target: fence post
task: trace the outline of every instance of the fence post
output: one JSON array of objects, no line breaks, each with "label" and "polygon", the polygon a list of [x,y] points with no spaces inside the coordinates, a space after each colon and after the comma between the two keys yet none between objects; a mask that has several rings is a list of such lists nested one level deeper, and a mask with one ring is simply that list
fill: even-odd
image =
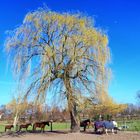
[{"label": "fence post", "polygon": [[53,120],[50,120],[51,126],[51,133],[52,131],[52,126]]}]

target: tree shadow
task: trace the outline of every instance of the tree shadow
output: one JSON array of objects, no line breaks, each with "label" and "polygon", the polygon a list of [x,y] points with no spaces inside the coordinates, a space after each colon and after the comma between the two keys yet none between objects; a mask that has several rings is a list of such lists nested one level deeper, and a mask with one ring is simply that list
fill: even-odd
[{"label": "tree shadow", "polygon": [[0,138],[3,137],[7,138],[8,137],[20,137],[18,138],[23,137],[28,134],[32,134],[35,135],[33,134],[37,135],[41,135],[39,134],[44,135],[49,135],[54,134],[52,135],[59,134],[67,134],[71,132],[69,131],[59,131],[61,130],[57,131],[47,131],[41,132],[41,130],[31,131],[33,130],[30,130],[26,131],[18,131],[14,132],[12,131],[4,132],[0,134]]},{"label": "tree shadow", "polygon": [[70,131],[60,130],[57,130],[53,131],[47,131],[51,133],[62,134],[66,134],[70,133]]},{"label": "tree shadow", "polygon": [[[14,132],[12,131],[1,133],[0,137],[6,137],[4,138],[9,137],[20,137],[18,138],[22,137],[26,136],[24,135],[30,134],[33,135],[31,134],[36,135],[53,135],[57,134],[55,135],[60,134],[67,134],[72,132],[69,130],[61,130],[47,131],[41,132],[41,130],[31,131],[33,130],[29,130],[27,131],[20,131]],[[103,134],[98,133],[100,134],[93,132],[95,131],[90,130],[88,131],[80,131],[80,133],[89,134],[101,135]]]},{"label": "tree shadow", "polygon": [[102,135],[104,134],[100,132],[96,132],[92,130],[87,130],[89,131],[80,131],[81,133],[88,134],[101,135]]},{"label": "tree shadow", "polygon": [[0,137],[6,137],[4,138],[9,137],[23,137],[24,136],[26,132],[19,132],[7,131],[9,132],[5,132],[1,133]]}]

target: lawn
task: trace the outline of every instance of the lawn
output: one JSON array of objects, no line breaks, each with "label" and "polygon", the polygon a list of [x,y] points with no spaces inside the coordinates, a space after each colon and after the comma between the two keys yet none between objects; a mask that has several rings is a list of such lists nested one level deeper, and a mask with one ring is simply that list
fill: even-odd
[{"label": "lawn", "polygon": [[127,126],[129,127],[123,130],[132,131],[140,131],[140,120],[130,120],[128,121],[119,121],[118,124],[120,126]]}]

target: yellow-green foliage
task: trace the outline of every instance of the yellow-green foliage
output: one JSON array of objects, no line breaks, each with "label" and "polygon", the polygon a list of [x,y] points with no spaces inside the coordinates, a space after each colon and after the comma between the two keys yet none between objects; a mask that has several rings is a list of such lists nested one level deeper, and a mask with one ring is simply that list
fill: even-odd
[{"label": "yellow-green foliage", "polygon": [[116,114],[124,111],[127,107],[127,105],[125,104],[119,104],[114,101],[112,97],[107,94],[107,92],[103,91],[100,95],[99,93],[98,100],[99,101],[98,105],[94,106],[94,111],[97,111],[99,115],[100,114],[111,114],[115,115]]},{"label": "yellow-green foliage", "polygon": [[6,106],[7,109],[11,110],[11,111],[14,117],[16,114],[18,117],[24,114],[26,109],[28,108],[28,103],[26,101],[22,101],[22,100],[19,96],[17,99],[15,98],[12,99]]},{"label": "yellow-green foliage", "polygon": [[46,97],[47,90],[53,86],[53,90],[56,89],[56,80],[57,82],[57,93],[62,89],[65,96],[70,99],[74,99],[77,103],[80,96],[93,96],[96,91],[96,86],[105,87],[107,76],[108,63],[110,56],[110,52],[108,46],[108,38],[103,32],[99,31],[94,27],[92,19],[88,17],[82,15],[78,13],[74,14],[66,13],[58,13],[48,10],[42,8],[32,12],[31,12],[26,15],[22,25],[10,32],[5,43],[7,52],[13,57],[12,61],[13,67],[15,71],[21,79],[25,79],[27,76],[32,75],[29,88],[27,92],[26,97],[32,92],[37,100],[41,100]]}]

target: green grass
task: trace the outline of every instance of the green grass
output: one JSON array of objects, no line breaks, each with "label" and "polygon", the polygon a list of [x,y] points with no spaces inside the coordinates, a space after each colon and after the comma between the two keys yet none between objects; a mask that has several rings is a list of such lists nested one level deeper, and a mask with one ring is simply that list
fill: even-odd
[{"label": "green grass", "polygon": [[53,123],[52,127],[54,131],[55,130],[65,130],[70,129],[70,123]]},{"label": "green grass", "polygon": [[4,132],[5,128],[4,125],[0,125],[0,132]]},{"label": "green grass", "polygon": [[128,121],[123,122],[125,121],[119,121],[118,124],[120,126],[125,125],[129,127],[129,128],[123,130],[132,131],[140,131],[140,120],[130,120]]}]

